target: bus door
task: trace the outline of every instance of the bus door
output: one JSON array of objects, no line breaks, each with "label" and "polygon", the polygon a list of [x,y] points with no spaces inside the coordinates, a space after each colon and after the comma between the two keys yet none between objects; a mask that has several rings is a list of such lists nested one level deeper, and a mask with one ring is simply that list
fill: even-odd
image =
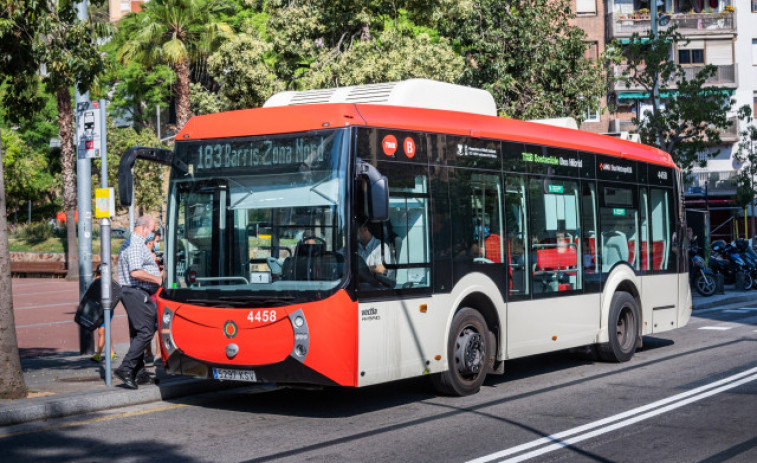
[{"label": "bus door", "polygon": [[219,281],[228,275],[231,259],[227,258],[227,242],[225,235],[227,230],[228,186],[224,180],[213,180],[178,184],[177,189],[179,209],[176,236],[176,253],[178,273],[177,278],[186,280],[178,282],[182,285],[201,285]]},{"label": "bus door", "polygon": [[645,327],[644,333],[662,331],[675,327],[676,309],[678,302],[678,278],[677,274],[679,245],[676,241],[679,236],[676,232],[673,188],[643,187],[640,195],[643,209],[643,222],[646,234],[644,238],[642,259],[644,270],[642,281],[642,304],[644,321],[651,320],[650,326]]}]

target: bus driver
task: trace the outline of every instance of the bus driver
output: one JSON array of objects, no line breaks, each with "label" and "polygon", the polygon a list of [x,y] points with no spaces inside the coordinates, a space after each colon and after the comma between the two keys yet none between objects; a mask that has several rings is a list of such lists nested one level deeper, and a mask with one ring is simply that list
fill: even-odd
[{"label": "bus driver", "polygon": [[371,272],[375,274],[386,275],[388,272],[383,263],[392,263],[391,254],[389,247],[386,243],[382,244],[380,240],[376,238],[372,232],[370,224],[366,220],[358,227],[358,255],[365,260],[366,264]]}]

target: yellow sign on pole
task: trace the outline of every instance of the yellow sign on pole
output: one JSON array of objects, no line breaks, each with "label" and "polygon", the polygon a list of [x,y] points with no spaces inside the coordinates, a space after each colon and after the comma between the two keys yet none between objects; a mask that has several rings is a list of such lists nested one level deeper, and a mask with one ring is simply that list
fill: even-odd
[{"label": "yellow sign on pole", "polygon": [[114,188],[100,188],[95,190],[95,218],[110,218],[114,215],[115,209],[115,203]]}]

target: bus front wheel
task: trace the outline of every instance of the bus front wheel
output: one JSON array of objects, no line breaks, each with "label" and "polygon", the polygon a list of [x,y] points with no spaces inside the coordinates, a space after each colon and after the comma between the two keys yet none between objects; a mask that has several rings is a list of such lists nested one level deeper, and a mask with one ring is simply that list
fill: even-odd
[{"label": "bus front wheel", "polygon": [[637,338],[639,330],[639,310],[635,300],[632,295],[626,292],[616,292],[612,298],[608,321],[608,328],[609,342],[597,345],[597,353],[601,360],[612,362],[624,362],[630,360],[634,355],[637,345]]},{"label": "bus front wheel", "polygon": [[447,353],[448,371],[431,376],[434,387],[440,394],[459,396],[471,395],[477,393],[485,379],[489,363],[489,358],[495,346],[489,346],[491,338],[488,334],[486,322],[483,317],[477,310],[470,308],[463,308],[454,315],[447,347]]}]

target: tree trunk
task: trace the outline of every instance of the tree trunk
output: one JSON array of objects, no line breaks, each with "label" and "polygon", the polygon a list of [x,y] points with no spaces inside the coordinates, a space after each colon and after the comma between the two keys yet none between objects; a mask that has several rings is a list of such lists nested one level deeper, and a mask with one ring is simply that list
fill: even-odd
[{"label": "tree trunk", "polygon": [[67,273],[66,279],[70,281],[79,281],[79,269],[77,239],[77,230],[75,217],[77,205],[77,189],[75,173],[76,157],[76,150],[74,145],[73,122],[73,111],[71,94],[68,87],[64,86],[57,91],[59,135],[61,142],[61,149],[64,197],[64,209],[66,217],[67,243],[66,251]]},{"label": "tree trunk", "polygon": [[12,295],[12,282],[10,272],[10,260],[8,244],[5,195],[4,176],[2,162],[2,144],[0,140],[0,399],[17,399],[26,397],[27,390],[22,372],[16,335]]},{"label": "tree trunk", "polygon": [[187,59],[178,63],[174,64],[174,71],[177,77],[177,81],[175,89],[176,100],[175,107],[177,122],[177,127],[180,131],[188,121],[190,113],[190,84],[189,63]]}]

